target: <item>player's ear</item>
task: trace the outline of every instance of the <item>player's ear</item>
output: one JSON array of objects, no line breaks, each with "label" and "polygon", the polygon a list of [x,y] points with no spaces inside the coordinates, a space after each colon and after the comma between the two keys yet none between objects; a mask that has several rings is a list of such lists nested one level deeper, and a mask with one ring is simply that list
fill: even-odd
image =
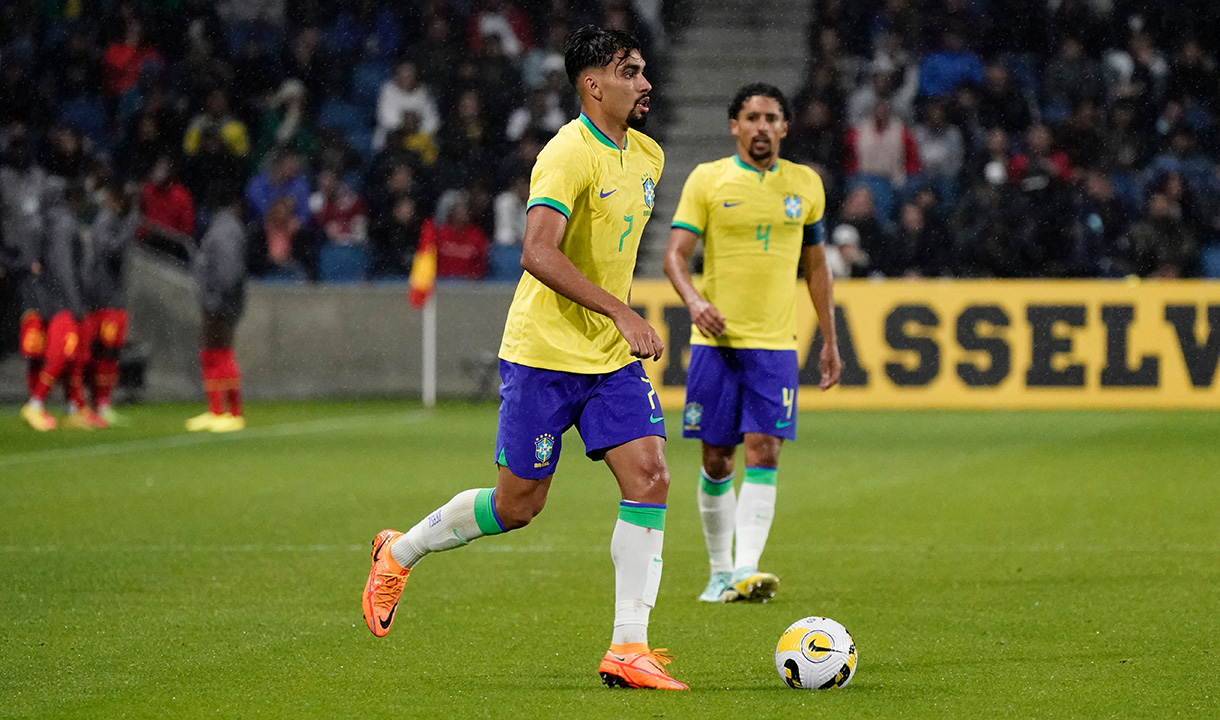
[{"label": "player's ear", "polygon": [[595,100],[600,101],[603,99],[603,94],[599,79],[593,72],[588,72],[581,77],[582,86],[588,95]]},{"label": "player's ear", "polygon": [[778,135],[778,139],[782,139],[786,137],[788,133],[789,123],[786,118],[780,125]]}]

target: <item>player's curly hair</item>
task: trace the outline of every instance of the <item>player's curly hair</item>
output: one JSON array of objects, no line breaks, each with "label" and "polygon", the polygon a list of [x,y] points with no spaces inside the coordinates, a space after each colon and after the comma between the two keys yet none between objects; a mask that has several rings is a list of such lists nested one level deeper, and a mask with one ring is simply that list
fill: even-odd
[{"label": "player's curly hair", "polygon": [[639,42],[632,33],[616,30],[608,30],[592,25],[586,25],[569,33],[565,40],[564,59],[567,76],[573,87],[577,87],[581,73],[590,68],[602,68],[611,62],[621,50],[628,54],[641,48]]},{"label": "player's curly hair", "polygon": [[780,89],[767,83],[751,83],[740,88],[734,97],[728,108],[728,115],[730,120],[736,120],[745,102],[751,97],[762,96],[774,99],[779,103],[785,120],[790,120],[792,116],[792,111],[789,101]]}]

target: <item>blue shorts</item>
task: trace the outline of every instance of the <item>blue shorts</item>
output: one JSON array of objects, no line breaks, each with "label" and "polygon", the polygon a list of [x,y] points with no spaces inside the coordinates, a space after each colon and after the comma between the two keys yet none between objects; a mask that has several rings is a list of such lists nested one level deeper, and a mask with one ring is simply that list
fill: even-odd
[{"label": "blue shorts", "polygon": [[683,437],[701,439],[706,443],[719,446],[735,446],[744,442],[744,433],[759,433],[792,440],[796,437],[796,395],[798,384],[798,364],[796,351],[728,348],[714,346],[692,345],[686,388],[686,402],[683,418]]},{"label": "blue shorts", "polygon": [[665,437],[664,419],[655,391],[640,362],[634,362],[614,372],[603,374],[580,374],[540,369],[501,360],[500,412],[495,455],[497,464],[505,466],[519,478],[542,479],[554,474],[559,459],[564,432],[575,425],[586,447],[586,455],[593,460],[603,460],[606,450],[645,436]]}]

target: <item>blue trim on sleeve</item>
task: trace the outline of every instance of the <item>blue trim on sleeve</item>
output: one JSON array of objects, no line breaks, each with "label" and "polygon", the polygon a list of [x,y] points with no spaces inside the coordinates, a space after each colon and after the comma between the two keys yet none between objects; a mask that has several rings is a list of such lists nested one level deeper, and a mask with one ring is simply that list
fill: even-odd
[{"label": "blue trim on sleeve", "polygon": [[802,247],[808,247],[824,244],[826,235],[824,218],[804,227],[804,233],[802,243]]}]

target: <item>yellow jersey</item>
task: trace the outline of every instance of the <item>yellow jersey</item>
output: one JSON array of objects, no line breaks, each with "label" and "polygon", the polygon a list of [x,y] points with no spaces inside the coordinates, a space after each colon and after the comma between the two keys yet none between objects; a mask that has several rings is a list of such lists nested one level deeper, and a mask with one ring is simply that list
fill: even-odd
[{"label": "yellow jersey", "polygon": [[[527,210],[541,204],[562,213],[568,220],[559,249],[588,279],[623,302],[628,302],[641,234],[653,210],[656,185],[663,169],[664,155],[658,144],[646,135],[629,128],[621,149],[583,114],[561,128],[540,153],[532,172]],[[628,346],[609,317],[588,309],[549,288],[526,272],[517,286],[507,319],[499,355],[504,360],[536,368],[584,374],[612,373],[634,361]]]},{"label": "yellow jersey", "polygon": [[704,246],[703,295],[725,318],[726,330],[720,337],[706,338],[692,325],[691,344],[750,349],[796,350],[796,320],[795,303],[796,281],[802,246],[819,243],[825,206],[823,182],[811,168],[782,159],[764,173],[746,165],[736,155],[696,166],[685,183],[672,224],[700,235]]}]

